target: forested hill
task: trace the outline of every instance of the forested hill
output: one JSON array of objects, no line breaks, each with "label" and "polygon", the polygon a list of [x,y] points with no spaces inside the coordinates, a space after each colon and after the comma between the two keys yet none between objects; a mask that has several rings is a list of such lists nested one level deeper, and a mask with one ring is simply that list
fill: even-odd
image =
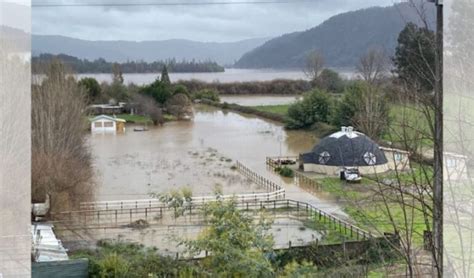
[{"label": "forested hill", "polygon": [[110,61],[125,62],[128,60],[142,60],[149,62],[174,58],[179,61],[184,59],[189,61],[194,59],[203,61],[206,60],[212,60],[223,66],[233,64],[245,53],[261,45],[268,39],[262,38],[250,39],[232,42],[202,42],[180,39],[175,39],[159,41],[127,41],[123,40],[117,41],[94,41],[54,35],[33,35],[31,46],[33,55],[37,56],[44,53],[59,54],[65,54],[77,57],[81,59],[95,60],[101,58]]},{"label": "forested hill", "polygon": [[[385,7],[374,7],[340,14],[330,18],[321,24],[309,30],[287,34],[269,41],[244,55],[234,66],[240,68],[301,68],[309,52],[317,49],[324,57],[327,66],[338,67],[353,67],[357,62],[360,56],[370,47],[383,47],[389,55],[393,55],[397,42],[397,37],[408,21],[421,24],[420,17],[414,8],[407,3],[400,3],[393,6]],[[431,3],[424,5],[428,23],[433,27],[434,17],[434,9]]]},{"label": "forested hill", "polygon": [[[146,62],[142,61],[130,61],[119,63],[120,69],[123,73],[156,73],[161,72],[165,64],[167,67],[169,72],[223,72],[224,68],[216,63],[211,61],[197,61],[193,60],[189,61],[185,60],[177,61],[174,59],[170,59],[165,61]],[[32,68],[34,73],[41,73],[44,68],[40,65],[50,62],[54,59],[58,59],[71,68],[76,73],[112,73],[113,63],[101,58],[90,61],[86,59],[80,59],[76,57],[63,54],[56,55],[48,54],[40,54],[42,55],[32,57]]]}]

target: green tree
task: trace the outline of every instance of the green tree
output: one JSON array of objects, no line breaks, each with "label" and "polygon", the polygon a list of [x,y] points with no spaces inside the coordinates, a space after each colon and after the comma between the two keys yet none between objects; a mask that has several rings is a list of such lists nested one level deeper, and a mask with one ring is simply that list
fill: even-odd
[{"label": "green tree", "polygon": [[329,122],[331,107],[332,105],[330,97],[328,94],[316,89],[304,95],[302,100],[290,106],[288,110],[288,117],[287,128],[307,128],[318,122],[328,123]]},{"label": "green tree", "polygon": [[117,81],[115,81],[110,84],[103,84],[102,91],[103,91],[103,95],[109,99],[109,103],[111,101],[113,102],[128,101],[130,97],[128,93],[127,87],[124,84]]},{"label": "green tree", "polygon": [[142,87],[139,91],[139,93],[152,97],[157,103],[162,104],[163,104],[173,95],[170,87],[163,82],[157,79],[154,82],[148,85]]},{"label": "green tree", "polygon": [[435,75],[434,71],[435,65],[435,36],[433,31],[423,27],[419,27],[413,23],[408,23],[398,36],[398,44],[393,61],[395,65],[395,72],[402,81],[406,82],[406,84],[420,92],[431,92],[434,87],[434,79]]},{"label": "green tree", "polygon": [[372,85],[365,81],[358,81],[346,88],[346,92],[341,100],[337,102],[335,110],[333,114],[332,123],[339,126],[352,125],[357,129],[372,138],[377,138],[381,136],[388,126],[389,120],[389,108],[387,104],[388,102],[386,95],[380,87]]},{"label": "green tree", "polygon": [[340,93],[343,91],[344,87],[344,82],[337,72],[333,70],[329,69],[325,69],[321,71],[321,72],[312,82],[315,87],[319,89],[327,91],[333,93]]},{"label": "green tree", "polygon": [[186,86],[180,84],[175,86],[174,85],[173,94],[184,94],[189,97],[190,96],[189,93],[188,88],[187,90]]},{"label": "green tree", "polygon": [[85,91],[89,102],[93,102],[101,95],[102,91],[100,85],[96,79],[94,78],[87,77],[82,79],[78,82],[78,85],[82,87]]},{"label": "green tree", "polygon": [[295,261],[290,263],[289,263],[285,266],[283,271],[279,277],[284,278],[309,278],[317,276],[317,267],[315,266],[310,262],[303,261],[302,263],[299,263]]},{"label": "green tree", "polygon": [[336,102],[335,108],[332,117],[331,121],[333,125],[338,126],[346,126],[353,125],[353,119],[357,111],[358,101],[362,96],[362,88],[359,82],[355,82],[348,86],[344,90],[344,94],[342,98]]},{"label": "green tree", "polygon": [[161,82],[163,82],[165,84],[171,84],[171,83],[167,67],[168,66],[164,65],[161,73]]},{"label": "green tree", "polygon": [[209,225],[199,236],[196,240],[190,240],[182,242],[192,254],[198,254],[202,252],[208,251],[210,255],[201,261],[201,266],[209,272],[211,277],[274,277],[274,272],[271,263],[266,254],[272,252],[273,240],[271,235],[268,231],[272,222],[262,216],[257,224],[254,221],[254,217],[245,213],[237,208],[237,204],[235,200],[225,201],[219,200],[205,206],[203,212],[207,219]]}]

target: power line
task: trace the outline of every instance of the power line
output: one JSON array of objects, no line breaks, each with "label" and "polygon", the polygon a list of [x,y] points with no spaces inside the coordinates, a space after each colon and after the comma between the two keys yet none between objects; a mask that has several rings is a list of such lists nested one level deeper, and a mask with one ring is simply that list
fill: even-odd
[{"label": "power line", "polygon": [[146,6],[200,6],[223,5],[253,5],[276,4],[282,4],[305,3],[310,3],[315,1],[313,0],[275,0],[265,1],[258,0],[254,1],[243,1],[229,2],[225,1],[211,2],[176,2],[172,3],[164,2],[154,2],[132,3],[134,2],[122,3],[113,2],[107,3],[36,3],[32,3],[32,7],[44,8],[51,7],[123,7]]}]

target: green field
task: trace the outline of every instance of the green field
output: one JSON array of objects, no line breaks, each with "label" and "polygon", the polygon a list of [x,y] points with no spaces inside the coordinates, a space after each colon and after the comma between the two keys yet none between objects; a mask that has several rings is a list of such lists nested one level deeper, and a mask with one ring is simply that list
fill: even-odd
[{"label": "green field", "polygon": [[[421,146],[427,147],[431,147],[433,144],[431,137],[430,125],[425,114],[421,111],[423,110],[413,105],[408,105],[392,104],[390,108],[389,115],[390,120],[389,125],[385,132],[382,136],[382,140],[395,143],[395,146],[401,146],[405,140],[409,142],[421,142]],[[259,111],[273,113],[281,115],[287,116],[290,104],[285,104],[281,105],[266,105],[251,107]],[[432,117],[432,112],[430,112]]]},{"label": "green field", "polygon": [[[327,177],[322,179],[317,180],[321,186],[322,191],[327,192],[341,203],[344,211],[363,229],[377,233],[390,232],[394,232],[394,224],[400,229],[404,231],[406,226],[405,221],[407,221],[409,229],[412,234],[412,241],[417,245],[421,246],[423,242],[423,232],[426,228],[425,219],[422,212],[420,203],[405,195],[405,203],[410,204],[407,206],[402,205],[396,201],[401,195],[397,194],[384,193],[387,203],[385,203],[380,192],[380,188],[386,185],[379,184],[368,178],[363,178],[362,182],[356,184],[343,182],[336,178]],[[413,171],[413,178],[420,179],[420,174],[421,170],[416,165]],[[404,178],[408,180],[409,173],[404,173],[400,183],[405,184]],[[394,176],[391,174],[387,174],[379,177],[379,179]],[[429,175],[432,169],[427,169]]]},{"label": "green field", "polygon": [[260,111],[264,112],[268,112],[286,116],[288,113],[289,104],[285,104],[281,105],[274,105],[258,106],[251,107],[253,108]]},{"label": "green field", "polygon": [[[405,141],[412,142],[421,142],[421,146],[432,146],[433,144],[431,132],[430,128],[430,124],[427,118],[428,113],[424,113],[421,108],[417,107],[414,105],[406,105],[394,104],[391,106],[389,115],[390,121],[389,126],[381,138],[384,140],[400,144]],[[429,117],[434,118],[433,112],[429,111]]]},{"label": "green field", "polygon": [[121,114],[117,115],[117,118],[120,118],[125,120],[129,123],[144,124],[153,124],[152,120],[147,116],[140,115],[124,114]]}]

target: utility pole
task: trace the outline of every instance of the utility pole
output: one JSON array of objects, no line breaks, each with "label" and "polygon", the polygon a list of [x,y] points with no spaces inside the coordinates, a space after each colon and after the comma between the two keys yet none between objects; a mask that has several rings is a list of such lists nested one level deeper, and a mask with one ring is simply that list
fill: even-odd
[{"label": "utility pole", "polygon": [[434,157],[434,180],[433,197],[434,201],[433,208],[433,238],[432,236],[434,250],[433,255],[434,265],[436,266],[435,273],[436,277],[443,277],[443,0],[427,0],[430,2],[434,2],[436,6],[436,35],[435,76],[435,112]]}]

